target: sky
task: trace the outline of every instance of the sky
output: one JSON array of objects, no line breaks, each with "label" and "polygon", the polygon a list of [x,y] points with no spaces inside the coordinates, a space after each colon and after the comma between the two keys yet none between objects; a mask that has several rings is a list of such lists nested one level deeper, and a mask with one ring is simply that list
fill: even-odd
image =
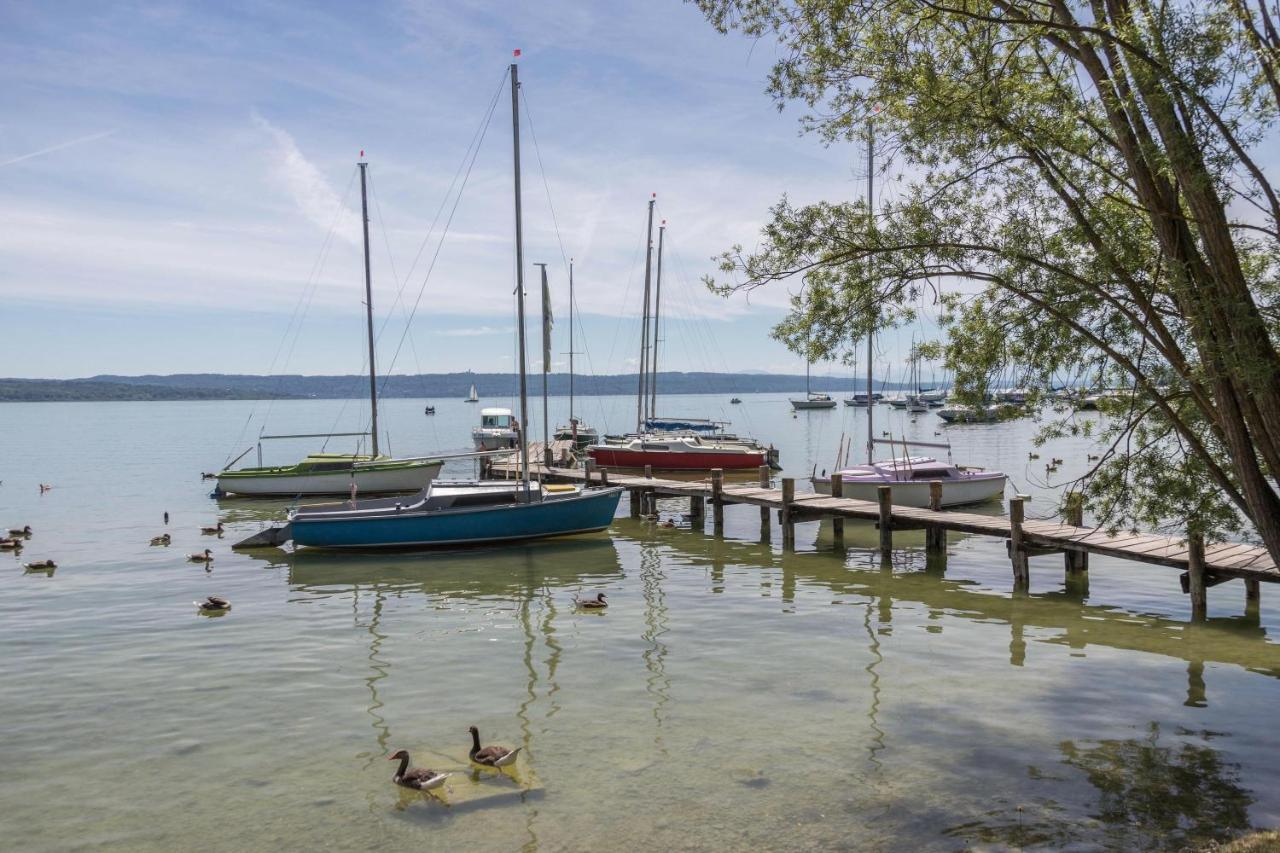
[{"label": "sky", "polygon": [[[636,369],[646,208],[653,193],[664,236],[662,369],[802,373],[803,361],[768,337],[799,281],[727,299],[708,293],[700,279],[716,271],[713,256],[739,243],[752,247],[772,205],[785,193],[798,202],[851,199],[864,193],[863,151],[799,135],[799,106],[779,111],[763,90],[777,47],[715,32],[692,6],[676,0],[613,1],[290,3],[26,3],[0,0],[0,292],[11,319],[0,339],[0,376],[66,378],[111,373],[354,373],[365,369],[363,266],[357,162],[363,150],[369,164],[373,292],[380,372],[510,371],[515,351],[511,106],[505,75],[514,49],[520,48],[524,235],[531,333],[537,336],[537,262],[547,262],[555,323],[553,370],[567,366],[568,258],[574,264],[579,369],[602,374]],[[895,369],[910,341],[891,337],[882,342],[882,373]],[[848,373],[848,368],[816,365],[815,375]],[[541,365],[537,340],[530,344],[531,365]]]}]

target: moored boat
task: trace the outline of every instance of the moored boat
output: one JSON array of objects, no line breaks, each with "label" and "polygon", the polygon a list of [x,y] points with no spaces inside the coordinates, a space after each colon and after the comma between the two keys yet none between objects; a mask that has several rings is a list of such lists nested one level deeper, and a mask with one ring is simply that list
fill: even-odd
[{"label": "moored boat", "polygon": [[473,447],[478,451],[487,451],[514,448],[519,445],[519,435],[511,410],[506,408],[483,408],[481,412],[481,424],[472,429]]},{"label": "moored boat", "polygon": [[616,468],[642,468],[648,465],[657,470],[751,469],[768,463],[767,451],[750,447],[742,443],[719,442],[694,435],[648,435],[628,436],[613,442],[594,445],[587,450],[591,458],[598,466]]},{"label": "moored boat", "polygon": [[438,459],[394,459],[389,457],[352,454],[317,453],[309,455],[296,465],[271,467],[263,466],[221,471],[217,476],[217,493],[259,497],[348,495],[354,491],[361,494],[413,493],[426,487],[440,472],[442,461]]},{"label": "moored boat", "polygon": [[893,504],[902,506],[929,507],[931,482],[938,481],[942,483],[942,506],[947,507],[985,502],[1003,495],[1007,478],[1004,473],[969,467],[961,467],[929,457],[903,457],[841,469],[830,476],[813,477],[814,492],[831,495],[831,477],[841,477],[842,497],[876,502],[879,486],[890,486]]}]

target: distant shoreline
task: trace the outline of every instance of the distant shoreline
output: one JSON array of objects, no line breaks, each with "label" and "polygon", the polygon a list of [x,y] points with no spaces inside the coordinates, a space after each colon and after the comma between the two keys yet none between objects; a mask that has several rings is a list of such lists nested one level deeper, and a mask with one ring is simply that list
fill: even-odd
[{"label": "distant shoreline", "polygon": [[[359,399],[366,394],[368,376],[313,376],[291,375],[274,377],[232,374],[180,374],[131,376],[107,375],[65,380],[0,378],[0,402],[48,402],[143,401]],[[513,374],[450,373],[446,374],[397,375],[379,379],[379,394],[386,399],[464,399],[475,384],[481,398],[502,399],[518,394],[518,377]],[[744,373],[700,373],[661,372],[656,383],[660,394],[707,394],[804,393],[805,376]],[[636,394],[638,375],[574,376],[574,394],[584,397]],[[815,377],[809,381],[812,389],[832,393],[863,392],[866,380],[844,377]],[[549,395],[566,397],[570,390],[568,374],[549,374]],[[876,390],[899,390],[903,384],[874,381]],[[530,393],[541,393],[541,375],[530,377]]]}]

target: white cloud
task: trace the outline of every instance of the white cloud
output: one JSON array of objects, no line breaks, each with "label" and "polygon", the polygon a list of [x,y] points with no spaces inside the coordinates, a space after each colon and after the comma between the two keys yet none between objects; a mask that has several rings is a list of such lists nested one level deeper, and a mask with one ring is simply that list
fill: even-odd
[{"label": "white cloud", "polygon": [[270,135],[275,144],[275,166],[273,177],[292,197],[298,208],[308,220],[326,232],[332,228],[341,239],[354,246],[362,243],[359,218],[356,212],[348,208],[341,197],[330,185],[319,168],[305,157],[291,134],[270,122],[255,112],[251,117],[255,125]]}]

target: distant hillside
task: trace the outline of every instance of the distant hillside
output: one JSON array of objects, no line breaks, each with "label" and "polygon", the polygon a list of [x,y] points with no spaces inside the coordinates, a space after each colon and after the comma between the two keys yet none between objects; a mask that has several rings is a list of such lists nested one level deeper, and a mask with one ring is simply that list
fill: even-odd
[{"label": "distant hillside", "polygon": [[130,382],[116,382],[93,379],[58,380],[36,380],[0,378],[0,402],[130,401],[252,399],[263,395],[227,389],[172,386]]},{"label": "distant hillside", "polygon": [[[0,379],[0,401],[113,400],[175,400],[297,398],[327,399],[360,397],[367,394],[367,377],[356,375],[310,376],[297,375],[267,376],[220,374],[179,374],[132,376],[101,375],[84,379],[66,380]],[[397,375],[379,379],[380,395],[391,398],[462,399],[474,383],[481,397],[509,397],[518,391],[518,377],[512,374],[468,373]],[[660,372],[657,387],[661,394],[724,393],[803,393],[806,379],[801,375],[780,375],[757,373],[700,373]],[[636,393],[638,381],[636,374],[574,377],[574,393],[585,396]],[[862,390],[866,382],[859,379],[814,377],[811,388],[839,394]],[[548,387],[552,395],[568,394],[568,374],[551,374]],[[541,376],[531,376],[530,393],[541,392]],[[899,388],[899,384],[875,382],[877,390]]]}]

